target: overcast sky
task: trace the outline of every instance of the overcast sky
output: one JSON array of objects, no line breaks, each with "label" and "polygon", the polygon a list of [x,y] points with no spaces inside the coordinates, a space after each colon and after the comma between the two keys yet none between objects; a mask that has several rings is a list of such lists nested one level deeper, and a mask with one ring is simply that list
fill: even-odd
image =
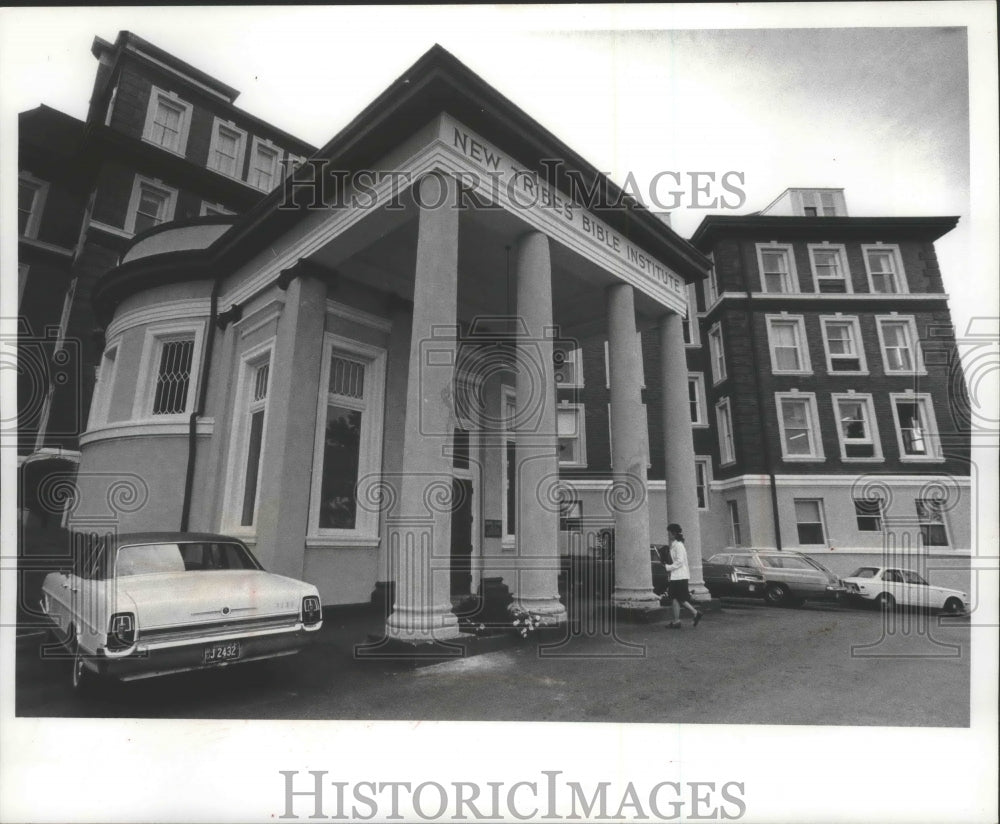
[{"label": "overcast sky", "polygon": [[[631,173],[644,189],[658,171],[742,173],[747,200],[738,213],[761,210],[788,186],[844,187],[851,215],[959,215],[962,223],[938,246],[958,328],[963,329],[982,294],[969,276],[969,65],[967,29],[942,25],[909,28],[765,28],[766,23],[817,27],[839,19],[845,26],[884,25],[887,18],[851,8],[848,16],[815,15],[798,7],[781,6],[747,17],[747,8],[633,10],[583,7],[499,8],[305,8],[65,9],[5,12],[0,30],[4,83],[2,103],[5,116],[43,103],[84,118],[97,63],[89,51],[94,35],[113,41],[120,29],[129,29],[240,90],[239,106],[319,146],[437,41],[620,184]],[[685,208],[674,212],[673,227],[688,237],[709,210]],[[893,23],[949,22],[947,16],[905,14],[906,6],[894,6]]]}]

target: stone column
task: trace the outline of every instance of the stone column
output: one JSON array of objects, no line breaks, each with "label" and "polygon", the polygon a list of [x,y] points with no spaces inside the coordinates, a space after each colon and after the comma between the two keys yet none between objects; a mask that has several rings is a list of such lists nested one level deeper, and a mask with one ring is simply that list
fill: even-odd
[{"label": "stone column", "polygon": [[688,370],[682,330],[682,318],[670,312],[662,317],[659,324],[662,396],[663,394],[662,419],[665,458],[666,500],[668,522],[677,522],[683,528],[690,571],[690,590],[696,598],[709,597],[704,585],[702,569],[702,551],[696,485],[695,458],[688,392]]},{"label": "stone column", "polygon": [[607,288],[611,417],[612,481],[607,500],[615,516],[615,585],[613,600],[616,607],[642,610],[659,608],[659,598],[653,591],[649,551],[650,537],[644,422],[641,397],[641,353],[638,343],[635,321],[633,287],[620,283]]},{"label": "stone column", "polygon": [[[429,174],[419,182],[422,203],[443,205],[419,210],[414,289],[414,301],[403,437],[403,455],[398,504],[387,517],[390,556],[395,559],[396,578],[394,610],[386,622],[386,636],[415,645],[458,636],[458,624],[450,603],[450,566],[452,463],[447,447],[451,442],[455,422],[452,404],[456,341],[459,212],[455,205],[455,180],[447,175]],[[399,403],[398,399],[388,398],[387,403]]]},{"label": "stone column", "polygon": [[403,446],[406,416],[406,406],[390,399],[406,398],[411,339],[412,307],[406,300],[393,300],[391,309],[392,325],[388,345],[386,379],[386,397],[391,401],[386,404],[384,421],[382,478],[387,490],[387,506],[381,511],[380,537],[377,577],[372,595],[372,601],[391,609],[394,600],[393,593],[395,577],[390,564],[389,537],[386,527],[388,518],[392,515],[391,505],[399,500],[401,492],[400,484],[403,468]]},{"label": "stone column", "polygon": [[520,237],[516,252],[517,304],[518,319],[522,326],[517,340],[516,409],[514,422],[517,490],[516,533],[519,568],[514,581],[514,600],[510,609],[524,609],[538,617],[543,625],[556,625],[566,622],[566,611],[558,596],[559,553],[558,548],[558,448],[552,339],[553,333],[550,247],[547,236],[537,231]]},{"label": "stone column", "polygon": [[296,578],[303,578],[313,462],[316,458],[312,434],[316,431],[318,401],[326,310],[327,286],[319,278],[303,274],[290,280],[273,350],[267,417],[268,425],[262,462],[257,551],[260,562],[270,571]]}]

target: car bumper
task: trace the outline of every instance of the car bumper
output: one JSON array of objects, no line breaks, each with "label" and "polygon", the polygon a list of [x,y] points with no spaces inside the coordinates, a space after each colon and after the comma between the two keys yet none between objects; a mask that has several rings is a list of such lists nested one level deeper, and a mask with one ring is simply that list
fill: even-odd
[{"label": "car bumper", "polygon": [[[277,633],[221,639],[217,638],[193,639],[177,645],[145,645],[140,641],[134,650],[125,655],[118,655],[101,650],[86,659],[85,666],[101,675],[123,681],[130,681],[195,670],[216,669],[239,664],[296,654],[313,641],[321,624],[308,629],[302,628]],[[239,643],[239,656],[231,659],[210,661],[206,660],[206,650],[231,643]]]}]

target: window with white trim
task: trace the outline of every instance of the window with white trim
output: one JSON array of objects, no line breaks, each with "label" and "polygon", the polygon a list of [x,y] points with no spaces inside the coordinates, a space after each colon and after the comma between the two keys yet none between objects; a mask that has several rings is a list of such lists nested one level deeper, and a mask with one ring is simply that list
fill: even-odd
[{"label": "window with white trim", "polygon": [[720,466],[735,462],[735,449],[733,428],[732,424],[730,402],[728,398],[723,398],[716,405],[716,418],[720,455]]},{"label": "window with white trim", "polygon": [[862,249],[870,292],[877,294],[900,294],[908,292],[904,274],[899,247],[894,245],[878,244],[874,245],[862,245]]},{"label": "window with white trim", "polygon": [[573,404],[562,402],[556,409],[559,456],[558,462],[560,466],[570,466],[585,467],[587,463],[586,450],[584,405],[580,404]]},{"label": "window with white trim", "polygon": [[314,533],[321,535],[374,538],[377,534],[378,513],[372,506],[358,506],[359,499],[367,500],[366,486],[376,482],[381,466],[381,457],[385,356],[382,349],[327,333],[322,366],[323,383],[318,421],[310,524]]},{"label": "window with white trim", "polygon": [[811,364],[808,351],[804,318],[800,316],[783,315],[766,315],[772,371],[775,374],[789,374],[806,375],[812,373]]},{"label": "window with white trim", "polygon": [[173,219],[176,203],[177,191],[157,181],[135,176],[126,221],[125,230],[133,234],[137,234]]},{"label": "window with white trim", "polygon": [[18,232],[20,236],[28,238],[37,238],[42,214],[49,187],[48,183],[37,178],[27,172],[20,172],[18,180]]},{"label": "window with white trim", "polygon": [[194,410],[201,353],[201,339],[205,324],[178,322],[161,324],[147,328],[140,365],[138,388],[133,406],[133,419],[184,417]]},{"label": "window with white trim", "polygon": [[167,415],[184,413],[188,407],[189,398],[193,395],[191,383],[194,352],[194,336],[184,336],[176,339],[160,341],[160,346],[153,402],[151,411],[153,415]]},{"label": "window with white trim", "polygon": [[53,351],[55,353],[61,351],[65,345],[69,322],[78,281],[75,277],[71,280],[64,297],[63,304],[58,327],[57,338]]},{"label": "window with white trim", "polygon": [[858,498],[853,499],[855,510],[857,529],[862,532],[882,532],[885,503],[884,498],[877,496],[872,497]]},{"label": "window with white trim", "polygon": [[241,180],[243,167],[247,135],[245,131],[228,122],[215,117],[208,159],[208,168],[227,176]]},{"label": "window with white trim", "polygon": [[892,393],[890,397],[901,461],[941,460],[941,455],[937,427],[930,395],[910,393]]},{"label": "window with white trim", "polygon": [[796,520],[798,541],[800,545],[826,545],[825,517],[823,499],[794,499],[794,507]]},{"label": "window with white trim", "polygon": [[270,383],[271,343],[244,355],[233,425],[232,462],[229,476],[231,486],[228,507],[228,521],[232,527],[250,529],[255,526],[259,504],[260,486],[260,472],[264,446],[266,427],[267,405]]},{"label": "window with white trim", "polygon": [[868,371],[858,317],[837,316],[820,317],[821,328],[826,358],[827,371],[831,373],[867,374]]},{"label": "window with white trim", "polygon": [[682,320],[682,333],[685,346],[690,347],[700,347],[700,339],[698,327],[697,297],[696,284],[692,283],[687,285],[686,289],[687,293],[687,310],[685,315]]},{"label": "window with white trim", "polygon": [[706,512],[709,508],[709,488],[711,480],[711,459],[707,457],[695,457],[695,483],[697,503],[698,510]]},{"label": "window with white trim", "polygon": [[775,393],[775,400],[778,411],[778,419],[781,438],[782,458],[787,461],[824,460],[824,455],[819,428],[819,420],[815,394],[811,393],[789,392],[791,393]]},{"label": "window with white trim", "polygon": [[117,358],[120,340],[116,340],[105,348],[97,373],[97,378],[92,398],[88,424],[88,429],[93,429],[108,422],[117,369]]},{"label": "window with white trim", "polygon": [[515,540],[516,530],[516,440],[513,427],[516,419],[516,396],[513,388],[505,387],[502,390],[501,401],[503,409],[504,443],[502,466],[502,487],[504,491],[502,499],[503,541],[509,543]]},{"label": "window with white trim", "polygon": [[710,329],[708,333],[708,338],[713,381],[713,386],[723,381],[727,376],[724,346],[722,330],[720,324],[716,323]]},{"label": "window with white trim", "polygon": [[800,195],[802,203],[803,216],[822,217],[838,216],[837,201],[834,192],[814,191],[802,191]]},{"label": "window with white trim", "polygon": [[847,260],[845,247],[841,245],[825,244],[809,244],[808,249],[816,293],[845,293],[849,294],[853,292]]},{"label": "window with white trim", "polygon": [[743,542],[742,530],[740,518],[738,502],[735,500],[727,500],[727,509],[729,517],[730,535],[730,546],[741,546]]},{"label": "window with white trim", "polygon": [[882,460],[882,453],[872,396],[868,394],[832,394],[833,410],[836,422],[841,459],[845,461],[874,460]]},{"label": "window with white trim", "polygon": [[190,126],[192,107],[173,93],[154,86],[151,91],[143,134],[143,140],[181,156],[185,154]]},{"label": "window with white trim", "polygon": [[917,499],[915,503],[920,532],[920,539],[923,546],[949,546],[950,542],[946,525],[942,501],[935,499]]},{"label": "window with white trim", "polygon": [[886,374],[903,374],[908,375],[925,373],[915,320],[911,317],[892,315],[876,317],[877,326],[884,367]]},{"label": "window with white trim", "polygon": [[554,374],[557,387],[578,388],[584,387],[583,366],[581,348],[556,347],[553,352]]},{"label": "window with white trim", "polygon": [[799,292],[796,271],[792,249],[791,245],[771,243],[773,244],[760,244],[756,246],[762,291],[766,293],[795,293]]},{"label": "window with white trim", "polygon": [[218,203],[211,203],[207,201],[202,201],[200,211],[200,216],[228,216],[236,214],[233,211]]},{"label": "window with white trim", "polygon": [[688,373],[688,398],[691,422],[693,426],[707,426],[708,424],[704,377],[702,373]]},{"label": "window with white trim", "polygon": [[278,183],[278,161],[281,153],[279,148],[258,137],[253,137],[250,163],[248,171],[247,182],[252,186],[266,192],[271,191]]}]

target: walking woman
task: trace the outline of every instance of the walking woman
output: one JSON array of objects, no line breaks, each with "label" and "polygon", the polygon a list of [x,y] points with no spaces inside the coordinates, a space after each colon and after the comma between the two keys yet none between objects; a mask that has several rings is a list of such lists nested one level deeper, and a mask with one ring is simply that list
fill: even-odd
[{"label": "walking woman", "polygon": [[667,627],[676,628],[681,628],[680,611],[682,604],[693,616],[692,626],[697,626],[702,617],[702,613],[692,604],[689,589],[689,583],[690,573],[688,565],[686,549],[683,540],[682,528],[677,523],[672,523],[667,526],[668,536],[668,544],[672,562],[664,566],[670,574],[670,578],[667,591],[672,603],[673,621]]}]

